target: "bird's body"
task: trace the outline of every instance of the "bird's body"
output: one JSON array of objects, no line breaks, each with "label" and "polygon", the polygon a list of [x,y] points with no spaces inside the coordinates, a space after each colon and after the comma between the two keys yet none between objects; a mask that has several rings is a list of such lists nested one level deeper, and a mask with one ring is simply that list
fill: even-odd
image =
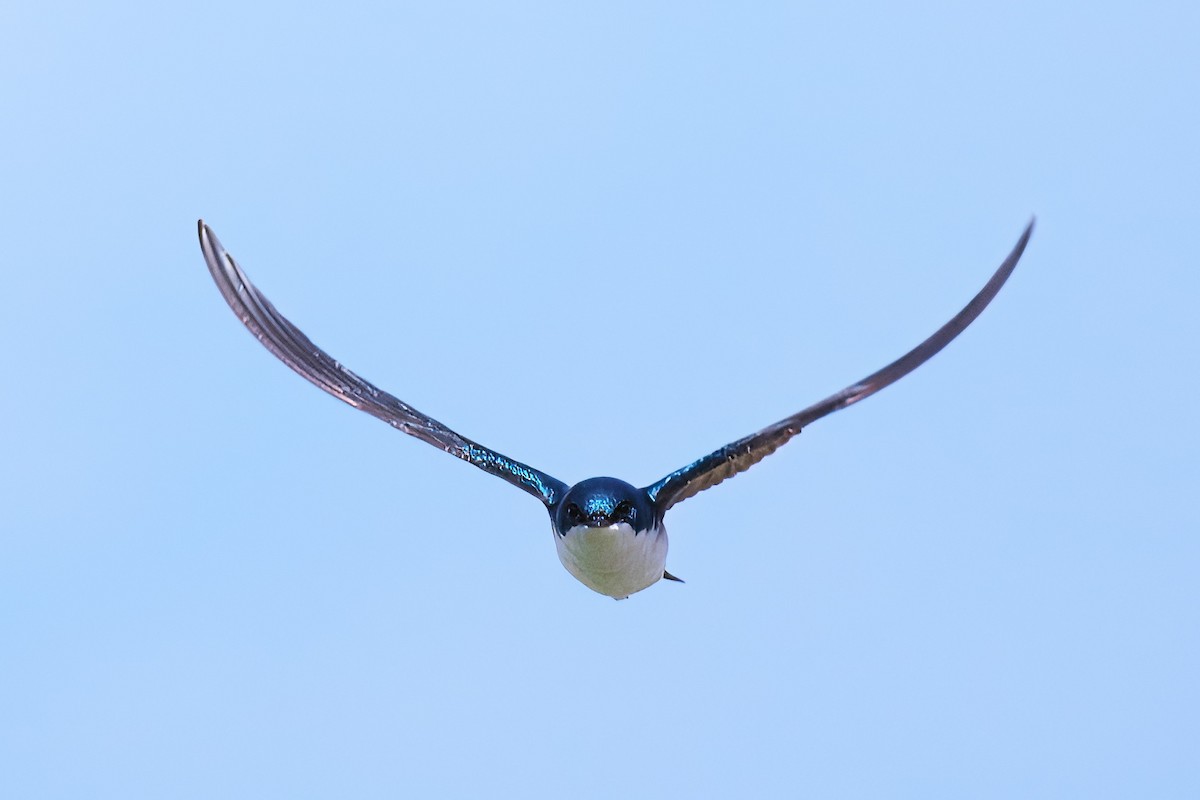
[{"label": "bird's body", "polygon": [[653,527],[644,531],[637,531],[629,524],[623,522],[603,527],[575,526],[560,534],[555,530],[554,535],[559,559],[568,572],[585,585],[597,592],[618,599],[623,599],[654,584],[664,576],[668,545],[667,531],[661,527]]},{"label": "bird's body", "polygon": [[582,481],[569,489],[558,504],[557,513],[552,514],[552,528],[560,561],[570,574],[595,591],[621,600],[646,588],[664,577],[668,543],[666,531],[647,491],[612,477],[598,477]]},{"label": "bird's body", "polygon": [[917,347],[884,368],[789,417],[715,451],[641,489],[616,478],[590,478],[571,486],[541,471],[497,453],[461,435],[351,372],[315,345],[260,293],[206,225],[199,221],[200,245],[211,273],[227,303],[258,340],[289,367],[326,392],[408,434],[437,447],[537,497],[549,512],[559,559],[570,574],[595,591],[621,600],[665,578],[678,580],[664,569],[669,544],[662,517],[672,506],[749,468],[790,440],[810,423],[868,397],[904,376],[933,356],[973,322],[999,291],[1015,267],[1032,233],[1032,221],[988,283],[961,311]]}]

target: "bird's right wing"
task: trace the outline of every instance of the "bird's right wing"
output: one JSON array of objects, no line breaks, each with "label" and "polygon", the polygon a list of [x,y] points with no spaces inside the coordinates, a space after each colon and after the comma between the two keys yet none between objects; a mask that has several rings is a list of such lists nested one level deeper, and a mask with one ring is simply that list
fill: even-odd
[{"label": "bird's right wing", "polygon": [[210,272],[230,308],[263,345],[295,372],[338,399],[383,421],[395,428],[443,450],[538,497],[550,508],[559,501],[568,487],[558,479],[473,442],[356,375],[315,345],[274,307],[252,283],[230,254],[226,252],[210,227],[200,220],[198,224],[200,244]]}]

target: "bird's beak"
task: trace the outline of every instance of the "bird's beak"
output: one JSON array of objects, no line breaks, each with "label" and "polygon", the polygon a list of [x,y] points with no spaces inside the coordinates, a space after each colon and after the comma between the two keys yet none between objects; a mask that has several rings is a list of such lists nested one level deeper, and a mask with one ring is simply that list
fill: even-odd
[{"label": "bird's beak", "polygon": [[588,516],[588,523],[590,527],[608,527],[611,523],[611,522],[608,516],[602,512],[594,512]]}]

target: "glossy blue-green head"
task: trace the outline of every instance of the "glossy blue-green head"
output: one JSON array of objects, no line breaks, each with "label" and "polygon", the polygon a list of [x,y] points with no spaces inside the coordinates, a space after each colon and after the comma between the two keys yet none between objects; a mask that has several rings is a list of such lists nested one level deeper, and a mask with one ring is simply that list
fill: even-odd
[{"label": "glossy blue-green head", "polygon": [[645,490],[637,488],[621,480],[608,477],[588,478],[572,486],[554,508],[553,519],[556,531],[561,535],[573,528],[581,526],[594,527],[605,527],[626,522],[637,532],[648,530],[654,525],[654,511],[652,502]]}]

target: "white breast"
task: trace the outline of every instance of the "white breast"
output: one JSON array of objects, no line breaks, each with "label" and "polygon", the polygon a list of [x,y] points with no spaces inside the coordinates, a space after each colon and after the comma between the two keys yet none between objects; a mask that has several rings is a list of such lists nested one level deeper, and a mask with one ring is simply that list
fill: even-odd
[{"label": "white breast", "polygon": [[567,531],[565,536],[554,535],[560,561],[571,574],[594,591],[622,600],[634,593],[646,588],[662,578],[668,549],[668,540],[664,527],[635,534],[631,524],[622,523],[602,528],[578,526]]}]

